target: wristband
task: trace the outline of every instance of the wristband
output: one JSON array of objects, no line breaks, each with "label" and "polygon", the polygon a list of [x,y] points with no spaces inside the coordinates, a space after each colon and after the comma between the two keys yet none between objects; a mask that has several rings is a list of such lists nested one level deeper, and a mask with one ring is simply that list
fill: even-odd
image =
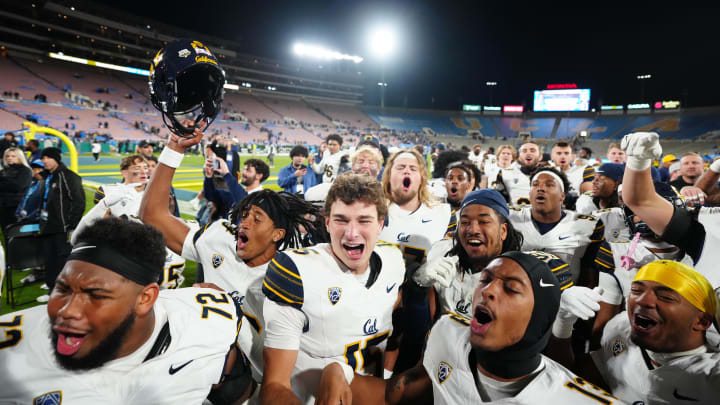
[{"label": "wristband", "polygon": [[632,170],[637,171],[643,171],[647,169],[651,166],[651,159],[644,158],[633,156],[627,156],[627,167]]},{"label": "wristband", "polygon": [[720,173],[720,159],[717,159],[713,161],[710,166],[709,169],[716,173]]},{"label": "wristband", "polygon": [[337,364],[341,366],[342,369],[345,376],[345,378],[348,384],[351,384],[355,374],[353,368],[348,365],[349,364],[343,363],[338,361]]},{"label": "wristband", "polygon": [[175,151],[165,146],[158,159],[158,163],[161,163],[169,167],[176,169],[178,168],[183,160],[184,154]]},{"label": "wristband", "polygon": [[384,368],[383,378],[386,380],[390,379],[392,377],[393,373],[393,371],[385,369]]},{"label": "wristband", "polygon": [[558,317],[553,323],[552,330],[552,335],[560,339],[566,339],[572,337],[573,328],[574,324],[577,319],[576,318],[571,321],[562,319]]}]

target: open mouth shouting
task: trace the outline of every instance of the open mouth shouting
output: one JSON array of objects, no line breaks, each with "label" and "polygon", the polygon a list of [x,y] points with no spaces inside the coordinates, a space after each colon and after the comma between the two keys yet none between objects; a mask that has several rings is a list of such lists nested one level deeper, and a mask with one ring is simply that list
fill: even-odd
[{"label": "open mouth shouting", "polygon": [[404,177],[403,179],[402,186],[402,190],[407,192],[410,188],[412,182],[410,177]]},{"label": "open mouth shouting", "polygon": [[467,252],[468,256],[473,257],[479,255],[480,251],[483,247],[485,243],[483,239],[476,235],[470,235],[465,240],[466,244],[465,248]]},{"label": "open mouth shouting", "polygon": [[490,309],[481,304],[476,306],[474,312],[474,316],[471,322],[470,328],[472,333],[478,335],[482,335],[486,334],[492,323],[495,319],[494,315]]},{"label": "open mouth shouting", "polygon": [[448,192],[448,196],[454,198],[456,198],[458,195],[458,191],[457,187],[451,187]]},{"label": "open mouth shouting", "polygon": [[365,244],[353,243],[343,243],[342,246],[345,253],[351,260],[360,260],[362,257],[365,248]]},{"label": "open mouth shouting", "polygon": [[648,335],[653,333],[657,328],[660,323],[660,319],[652,315],[645,313],[640,313],[640,311],[635,311],[632,317],[631,325],[634,332],[641,335]]},{"label": "open mouth shouting", "polygon": [[545,195],[543,194],[538,193],[535,197],[534,202],[541,204],[545,204],[543,203],[546,202],[547,199]]},{"label": "open mouth shouting", "polygon": [[88,333],[84,333],[67,328],[57,327],[53,329],[57,334],[58,338],[57,341],[56,349],[59,354],[66,356],[73,356],[80,348]]},{"label": "open mouth shouting", "polygon": [[237,240],[237,250],[241,250],[246,248],[248,244],[249,239],[247,235],[242,231],[238,231]]}]

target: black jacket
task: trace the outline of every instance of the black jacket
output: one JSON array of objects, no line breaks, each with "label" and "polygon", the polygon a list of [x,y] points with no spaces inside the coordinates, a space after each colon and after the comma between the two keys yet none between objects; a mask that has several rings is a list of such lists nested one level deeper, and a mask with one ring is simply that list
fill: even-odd
[{"label": "black jacket", "polygon": [[[48,213],[47,220],[40,220],[40,230],[42,234],[51,234],[67,232],[76,228],[81,219],[85,209],[85,194],[83,189],[81,177],[66,167],[63,163],[59,163],[59,167],[52,173],[47,175],[53,177],[48,181],[43,181],[42,190],[42,194],[44,197],[45,187],[49,183],[46,208]],[[41,202],[41,209],[45,203]]]},{"label": "black jacket", "polygon": [[0,207],[13,208],[19,204],[31,182],[32,178],[32,173],[31,169],[21,164],[15,164],[5,167],[0,173]]}]

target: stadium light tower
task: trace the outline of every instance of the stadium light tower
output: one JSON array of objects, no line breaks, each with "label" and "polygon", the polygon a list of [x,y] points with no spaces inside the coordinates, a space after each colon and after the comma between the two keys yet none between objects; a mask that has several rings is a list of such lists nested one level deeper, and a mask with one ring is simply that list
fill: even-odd
[{"label": "stadium light tower", "polygon": [[653,75],[649,74],[640,74],[642,75],[637,75],[637,79],[640,81],[641,91],[640,96],[641,102],[645,102],[644,95],[645,81],[651,79]]},{"label": "stadium light tower", "polygon": [[397,36],[394,30],[387,26],[375,28],[372,32],[371,31],[369,45],[373,55],[380,61],[381,71],[381,79],[378,85],[380,88],[380,99],[381,109],[384,109],[385,105],[385,91],[387,84],[385,77],[385,65],[389,58],[395,50],[397,45]]},{"label": "stadium light tower", "polygon": [[489,105],[492,105],[492,91],[493,87],[497,86],[498,83],[494,81],[488,81],[487,83],[486,81],[486,86],[488,86],[489,90]]}]

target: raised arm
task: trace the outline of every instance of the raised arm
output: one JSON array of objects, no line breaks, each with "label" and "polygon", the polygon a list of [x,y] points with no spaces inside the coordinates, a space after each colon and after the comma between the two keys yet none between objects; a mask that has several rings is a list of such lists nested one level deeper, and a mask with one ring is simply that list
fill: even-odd
[{"label": "raised arm", "polygon": [[199,143],[203,136],[201,129],[196,129],[192,138],[181,138],[176,135],[172,134],[167,145],[159,157],[159,163],[148,184],[139,209],[139,217],[145,223],[153,226],[161,232],[165,238],[169,249],[178,254],[182,254],[183,244],[190,229],[185,223],[171,214],[168,209],[168,204],[172,179],[176,169],[180,164],[185,150]]},{"label": "raised arm", "polygon": [[657,235],[662,235],[671,219],[673,214],[673,207],[670,202],[658,195],[655,191],[650,168],[652,160],[659,157],[662,153],[658,133],[639,132],[626,135],[622,141],[622,149],[627,153],[627,163],[623,179],[622,192],[622,201],[651,228]]}]

